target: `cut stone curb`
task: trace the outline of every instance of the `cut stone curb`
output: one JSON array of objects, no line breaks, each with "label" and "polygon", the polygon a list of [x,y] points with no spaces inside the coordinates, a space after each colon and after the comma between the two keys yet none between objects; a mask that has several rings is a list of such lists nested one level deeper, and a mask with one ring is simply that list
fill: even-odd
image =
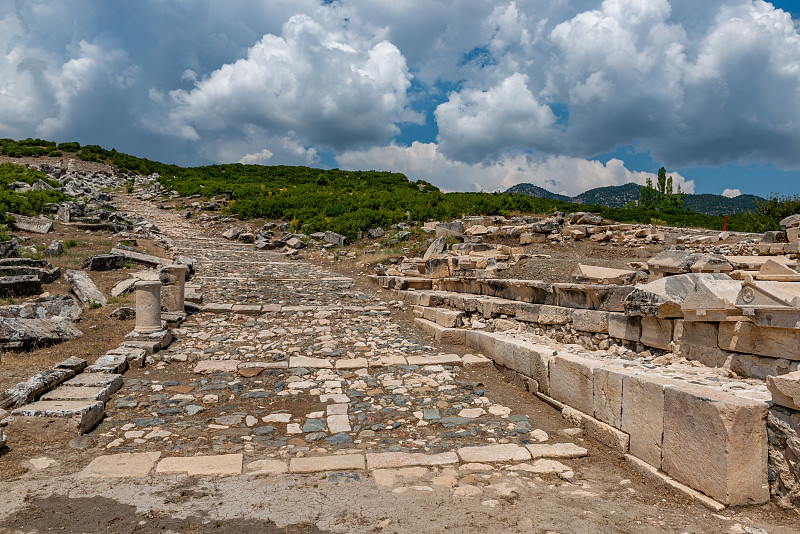
[{"label": "cut stone curb", "polygon": [[104,403],[99,401],[73,401],[38,401],[16,409],[11,414],[12,416],[27,417],[59,417],[68,418],[74,423],[81,434],[88,432],[98,424],[104,415]]},{"label": "cut stone curb", "polygon": [[691,488],[679,482],[639,459],[627,453],[624,458],[637,472],[652,482],[666,486],[675,491],[698,501],[705,506],[710,509],[717,512],[724,510],[726,506],[702,493]]},{"label": "cut stone curb", "polygon": [[284,474],[288,472],[288,465],[286,461],[282,460],[265,459],[263,460],[258,460],[251,462],[246,465],[247,474],[251,476]]}]

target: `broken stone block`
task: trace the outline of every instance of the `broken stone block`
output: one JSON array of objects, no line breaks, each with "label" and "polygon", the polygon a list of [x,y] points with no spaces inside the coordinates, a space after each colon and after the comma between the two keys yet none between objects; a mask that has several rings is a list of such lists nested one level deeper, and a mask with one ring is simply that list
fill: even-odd
[{"label": "broken stone block", "polygon": [[235,240],[243,233],[243,229],[239,228],[230,228],[229,230],[225,231],[222,235],[223,238],[230,240]]},{"label": "broken stone block", "polygon": [[81,434],[87,433],[99,423],[104,414],[104,403],[100,401],[84,400],[66,401],[38,401],[13,410],[11,415],[16,418],[62,418],[67,421]]},{"label": "broken stone block", "polygon": [[767,406],[764,402],[735,396],[715,389],[691,384],[676,384],[665,387],[662,468],[664,472],[681,482],[727,505],[749,505],[766,503],[770,499],[767,479],[767,443],[766,426]]},{"label": "broken stone block", "polygon": [[324,236],[324,240],[328,243],[330,243],[340,247],[346,246],[349,242],[347,237],[332,231],[326,231]]},{"label": "broken stone block", "polygon": [[455,221],[447,223],[436,223],[435,228],[436,233],[436,237],[459,237],[463,235],[464,231],[463,224],[459,221]]},{"label": "broken stone block", "polygon": [[570,224],[579,225],[601,225],[603,220],[602,216],[589,213],[585,212],[577,212],[575,213],[571,213],[567,216],[567,220]]},{"label": "broken stone block", "polygon": [[9,348],[28,348],[34,345],[42,345],[64,341],[75,338],[83,334],[67,320],[59,317],[55,317],[51,319],[27,319],[0,317],[0,345]]},{"label": "broken stone block", "polygon": [[572,276],[575,281],[579,283],[586,283],[609,284],[623,285],[632,283],[636,277],[637,273],[633,271],[578,264],[578,265]]},{"label": "broken stone block", "polygon": [[63,255],[64,251],[64,246],[62,242],[58,241],[52,241],[48,246],[43,252],[44,257],[59,257]]},{"label": "broken stone block", "polygon": [[800,370],[779,376],[767,376],[767,386],[772,396],[773,403],[795,410],[800,411]]},{"label": "broken stone block", "polygon": [[8,258],[17,257],[20,246],[19,243],[16,239],[12,239],[7,241],[0,241],[0,258]]},{"label": "broken stone block", "polygon": [[625,314],[667,318],[682,317],[681,306],[685,298],[696,291],[704,289],[714,292],[716,281],[732,281],[729,275],[721,274],[700,274],[690,273],[663,278],[644,284],[639,284],[624,300]]},{"label": "broken stone block", "polygon": [[49,233],[53,228],[53,221],[46,219],[42,219],[6,213],[14,218],[13,227],[19,230],[42,234]]},{"label": "broken stone block", "polygon": [[128,260],[124,256],[112,254],[102,254],[100,255],[93,255],[84,260],[81,266],[84,269],[91,271],[105,271],[116,270],[124,268]]},{"label": "broken stone block", "polygon": [[106,298],[99,290],[86,272],[75,270],[67,270],[64,276],[74,293],[83,304],[88,307],[102,306],[106,304]]},{"label": "broken stone block", "polygon": [[21,297],[39,294],[42,292],[41,285],[42,283],[39,277],[32,275],[24,275],[20,276],[6,276],[0,277],[0,298],[17,297]]},{"label": "broken stone block", "polygon": [[520,236],[520,245],[528,245],[536,243],[545,243],[547,240],[546,235],[541,233],[522,233]]},{"label": "broken stone block", "polygon": [[446,238],[443,236],[435,239],[428,248],[424,254],[423,259],[427,260],[432,258],[436,258],[446,252],[447,243],[446,242]]},{"label": "broken stone block", "polygon": [[776,243],[784,243],[788,242],[787,236],[785,231],[781,230],[782,231],[768,231],[763,234],[761,241],[761,243],[767,243],[771,244]]}]

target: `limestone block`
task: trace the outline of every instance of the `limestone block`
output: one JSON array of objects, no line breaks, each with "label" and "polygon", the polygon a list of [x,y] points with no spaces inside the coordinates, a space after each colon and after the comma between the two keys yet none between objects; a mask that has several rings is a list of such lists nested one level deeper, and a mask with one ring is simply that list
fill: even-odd
[{"label": "limestone block", "polygon": [[562,416],[573,425],[580,428],[591,438],[621,453],[627,453],[629,449],[629,435],[582,412],[567,406],[562,409]]},{"label": "limestone block", "polygon": [[78,474],[78,478],[142,478],[148,476],[154,464],[160,458],[161,452],[154,452],[132,453],[123,453],[108,455],[98,456]]},{"label": "limestone block", "polygon": [[27,418],[61,418],[71,423],[80,434],[87,433],[99,423],[104,414],[104,405],[103,401],[85,400],[69,400],[65,401],[38,401],[13,410],[11,416]]},{"label": "limestone block", "polygon": [[168,457],[161,460],[156,467],[156,474],[185,474],[189,476],[234,476],[242,473],[243,454],[224,454],[218,455],[183,457]]},{"label": "limestone block", "polygon": [[654,317],[642,317],[641,320],[642,333],[640,341],[646,346],[669,350],[673,339],[674,319],[661,319]]},{"label": "limestone block", "polygon": [[494,358],[495,348],[495,343],[498,336],[492,333],[478,330],[465,330],[465,342],[468,347],[490,358]]},{"label": "limestone block", "polygon": [[623,378],[627,373],[624,369],[611,367],[597,367],[593,369],[593,414],[595,418],[616,428],[621,430],[622,399],[623,393]]},{"label": "limestone block", "polygon": [[662,470],[674,478],[725,504],[732,505],[748,505],[765,503],[770,499],[767,478],[767,443],[766,426],[767,404],[756,400],[746,399],[706,387],[690,384],[668,385],[664,391],[664,428],[662,458]]},{"label": "limestone block", "polygon": [[575,281],[579,283],[615,284],[622,285],[632,283],[636,276],[636,271],[608,268],[590,265],[578,264],[578,265],[572,276]]},{"label": "limestone block", "polygon": [[608,333],[609,323],[609,312],[590,310],[574,310],[572,316],[573,328],[578,331],[598,333]]},{"label": "limestone block", "polygon": [[75,270],[67,270],[64,276],[72,290],[82,303],[87,306],[100,305],[102,306],[106,304],[106,298],[99,290],[86,272]]},{"label": "limestone block", "polygon": [[539,315],[539,311],[542,305],[538,304],[520,303],[520,305],[517,309],[515,315],[516,319],[520,321],[538,323]]},{"label": "limestone block", "polygon": [[613,338],[635,342],[639,342],[641,335],[641,318],[637,316],[627,316],[622,313],[610,312],[607,317],[608,321],[608,334]]},{"label": "limestone block", "polygon": [[720,273],[708,273],[702,274],[691,273],[666,277],[646,284],[640,284],[625,298],[625,312],[630,315],[655,316],[661,318],[667,318],[682,317],[681,305],[686,297],[700,289],[712,289],[715,281],[732,281],[728,275]]},{"label": "limestone block", "polygon": [[353,470],[362,470],[366,468],[365,457],[361,454],[346,454],[345,455],[314,457],[298,457],[290,459],[290,471],[293,473],[307,473],[324,471]]},{"label": "limestone block", "polygon": [[549,361],[549,391],[551,397],[586,414],[592,414],[594,389],[593,382],[593,370],[597,367],[601,367],[602,363],[567,353],[559,353]]},{"label": "limestone block", "polygon": [[539,323],[545,325],[560,325],[569,323],[572,319],[572,309],[557,306],[543,305],[539,308],[538,321]]},{"label": "limestone block", "polygon": [[800,410],[800,370],[780,376],[767,376],[767,386],[772,396],[773,403],[795,410]]},{"label": "limestone block", "polygon": [[459,311],[440,308],[435,308],[435,322],[444,327],[449,328],[453,328],[461,326],[462,318],[464,314]]},{"label": "limestone block", "polygon": [[691,345],[709,347],[716,349],[718,345],[719,323],[676,320],[674,332],[674,341],[681,345]]},{"label": "limestone block", "polygon": [[763,327],[747,322],[720,322],[718,343],[721,349],[736,352],[772,357],[778,357],[795,361],[800,360],[800,329],[794,329]]},{"label": "limestone block", "polygon": [[623,378],[622,391],[622,406],[621,429],[630,435],[630,453],[634,456],[657,468],[661,467],[664,410],[664,387],[675,382],[663,378],[643,375],[625,374]]}]

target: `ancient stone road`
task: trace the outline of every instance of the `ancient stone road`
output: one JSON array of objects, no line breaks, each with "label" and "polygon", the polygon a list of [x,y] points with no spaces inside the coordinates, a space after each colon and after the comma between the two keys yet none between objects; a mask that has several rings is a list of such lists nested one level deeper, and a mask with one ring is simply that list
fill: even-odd
[{"label": "ancient stone road", "polygon": [[[312,521],[324,530],[351,532],[609,532],[743,532],[755,523],[770,532],[790,532],[763,517],[761,510],[726,511],[718,515],[641,480],[610,452],[586,440],[552,409],[507,382],[483,356],[443,351],[429,338],[393,318],[402,312],[402,304],[360,288],[353,280],[310,263],[219,239],[194,237],[194,224],[140,202],[131,210],[148,217],[169,234],[178,252],[194,258],[196,273],[190,283],[198,284],[212,310],[193,315],[175,332],[176,341],[144,369],[127,371],[123,386],[107,404],[105,420],[89,436],[72,444],[84,450],[54,451],[0,496],[0,509],[15,510],[25,494],[111,497],[145,512],[152,510],[180,517],[203,514],[209,521],[235,518],[270,519],[281,525]],[[228,304],[266,307],[252,314],[226,312]]]}]

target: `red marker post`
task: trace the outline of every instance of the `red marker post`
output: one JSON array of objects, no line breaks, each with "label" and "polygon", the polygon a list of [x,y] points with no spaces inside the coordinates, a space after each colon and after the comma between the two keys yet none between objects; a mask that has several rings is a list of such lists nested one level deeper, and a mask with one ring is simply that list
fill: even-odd
[{"label": "red marker post", "polygon": [[725,217],[723,231],[726,231],[727,225],[728,216],[726,215]]}]

